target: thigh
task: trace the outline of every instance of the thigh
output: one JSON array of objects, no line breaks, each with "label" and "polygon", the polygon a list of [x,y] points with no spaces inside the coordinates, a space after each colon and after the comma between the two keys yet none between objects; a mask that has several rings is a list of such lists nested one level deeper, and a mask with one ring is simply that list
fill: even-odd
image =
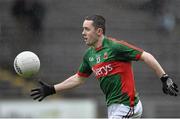
[{"label": "thigh", "polygon": [[[109,106],[108,109],[108,119],[121,119],[125,116],[126,116],[130,109],[130,107],[128,106],[126,106],[122,104],[113,104]],[[130,118],[140,118],[142,114],[142,105],[140,100],[138,103],[134,108],[134,115]]]},{"label": "thigh", "polygon": [[128,106],[127,106],[120,104],[113,104],[109,106],[108,109],[108,119],[122,119],[124,115],[125,116],[128,112],[129,110]]},{"label": "thigh", "polygon": [[142,115],[143,110],[141,101],[139,100],[138,104],[136,105],[134,109],[134,113],[133,117],[136,118],[140,118]]}]

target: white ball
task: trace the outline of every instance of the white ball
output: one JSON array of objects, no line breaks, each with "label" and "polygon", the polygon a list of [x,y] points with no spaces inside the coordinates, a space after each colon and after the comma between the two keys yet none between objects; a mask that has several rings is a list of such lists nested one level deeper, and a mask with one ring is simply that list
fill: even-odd
[{"label": "white ball", "polygon": [[38,57],[35,53],[28,51],[24,51],[20,53],[16,56],[16,57],[14,61],[14,68],[17,74],[21,76],[26,78],[31,77],[38,73],[38,72],[40,68],[40,61]]}]

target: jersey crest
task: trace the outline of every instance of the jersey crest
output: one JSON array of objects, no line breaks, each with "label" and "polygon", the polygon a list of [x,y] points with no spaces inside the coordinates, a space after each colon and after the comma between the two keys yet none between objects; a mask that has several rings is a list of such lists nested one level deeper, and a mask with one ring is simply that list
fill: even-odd
[{"label": "jersey crest", "polygon": [[108,59],[108,53],[106,51],[104,54],[104,59]]},{"label": "jersey crest", "polygon": [[99,54],[96,58],[96,63],[100,63],[101,59],[101,58]]}]

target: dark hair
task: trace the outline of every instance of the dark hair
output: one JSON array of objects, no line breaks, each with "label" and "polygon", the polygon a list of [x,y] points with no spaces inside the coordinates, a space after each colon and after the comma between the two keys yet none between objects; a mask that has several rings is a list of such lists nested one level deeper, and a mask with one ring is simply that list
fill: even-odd
[{"label": "dark hair", "polygon": [[91,15],[93,16],[89,16],[85,17],[85,20],[92,20],[93,22],[93,26],[96,28],[102,28],[103,29],[103,33],[105,36],[105,18],[103,16],[99,15]]}]

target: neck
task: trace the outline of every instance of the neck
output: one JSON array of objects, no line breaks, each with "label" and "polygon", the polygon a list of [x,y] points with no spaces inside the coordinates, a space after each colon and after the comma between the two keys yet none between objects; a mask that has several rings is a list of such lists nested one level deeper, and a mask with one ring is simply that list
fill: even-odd
[{"label": "neck", "polygon": [[96,49],[100,48],[102,46],[103,38],[104,40],[104,35],[103,35],[99,37],[97,42],[93,47]]}]

